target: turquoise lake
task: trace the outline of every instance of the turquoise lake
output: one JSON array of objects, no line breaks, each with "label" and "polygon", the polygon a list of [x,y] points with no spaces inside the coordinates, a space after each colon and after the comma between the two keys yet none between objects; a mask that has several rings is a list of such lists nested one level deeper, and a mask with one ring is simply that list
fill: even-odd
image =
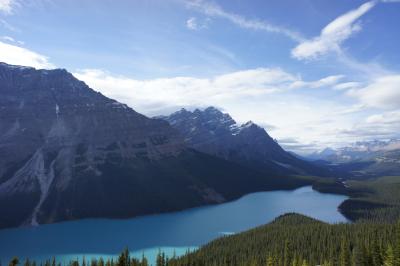
[{"label": "turquoise lake", "polygon": [[237,233],[269,222],[279,215],[289,212],[295,212],[303,214],[331,223],[346,222],[345,217],[338,212],[338,206],[347,198],[346,196],[320,193],[308,186],[290,191],[283,191],[261,192],[249,194],[237,200],[222,204],[195,208],[179,212],[145,216],[122,220],[108,219],[89,219],[30,227],[0,230],[0,258],[2,265],[7,265],[11,256],[18,256],[21,260],[27,257],[31,259],[44,260],[54,255],[61,261],[84,256],[88,259],[99,256],[116,256],[124,247],[129,247],[133,254],[140,257],[143,252],[151,261],[160,248],[170,255],[174,252],[178,255],[182,254],[189,248],[193,249],[223,235]]}]

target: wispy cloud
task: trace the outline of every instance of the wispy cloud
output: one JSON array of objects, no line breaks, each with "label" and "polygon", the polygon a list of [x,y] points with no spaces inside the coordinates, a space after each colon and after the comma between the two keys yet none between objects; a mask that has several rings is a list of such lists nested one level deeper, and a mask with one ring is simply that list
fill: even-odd
[{"label": "wispy cloud", "polygon": [[0,12],[6,13],[7,14],[11,14],[13,9],[16,4],[16,0],[0,0]]},{"label": "wispy cloud", "polygon": [[210,23],[210,19],[208,18],[201,21],[198,18],[194,17],[190,17],[186,22],[186,27],[190,30],[199,30],[208,28],[208,24]]},{"label": "wispy cloud", "polygon": [[0,61],[6,63],[19,65],[30,66],[38,68],[54,68],[54,65],[49,62],[48,57],[45,56],[25,48],[10,44],[5,43],[0,41]]},{"label": "wispy cloud", "polygon": [[24,45],[24,42],[17,40],[16,41],[13,37],[7,36],[0,36],[0,40],[1,40],[12,43],[16,43],[20,45]]},{"label": "wispy cloud", "polygon": [[191,30],[196,30],[198,29],[197,20],[195,17],[193,17],[189,18],[186,22],[186,27]]},{"label": "wispy cloud", "polygon": [[240,15],[226,11],[218,5],[204,0],[188,0],[184,2],[186,3],[187,7],[200,12],[210,17],[217,17],[225,19],[237,25],[242,28],[250,29],[282,34],[298,42],[305,39],[297,32],[287,28],[271,24],[265,21],[250,19],[248,19]]},{"label": "wispy cloud", "polygon": [[305,60],[315,59],[330,52],[341,52],[341,48],[340,46],[343,42],[361,29],[361,25],[358,23],[358,19],[374,7],[378,3],[375,1],[371,1],[366,3],[365,3],[356,9],[348,12],[338,17],[322,29],[320,36],[302,42],[292,50],[292,56],[297,59],[302,60],[307,59]]},{"label": "wispy cloud", "polygon": [[334,90],[342,90],[353,89],[361,87],[362,84],[359,82],[343,82],[345,83],[340,83],[334,86],[333,87]]},{"label": "wispy cloud", "polygon": [[374,107],[386,109],[396,108],[400,108],[400,75],[387,75],[389,76],[384,76],[374,79],[370,84],[365,87],[358,89],[352,89],[347,92],[348,95],[358,98],[360,102],[370,107]]},{"label": "wispy cloud", "polygon": [[319,80],[313,81],[308,81],[299,80],[295,82],[293,82],[290,86],[290,88],[294,89],[299,88],[318,88],[332,86],[336,84],[346,76],[342,75],[330,75],[332,76],[325,77]]}]

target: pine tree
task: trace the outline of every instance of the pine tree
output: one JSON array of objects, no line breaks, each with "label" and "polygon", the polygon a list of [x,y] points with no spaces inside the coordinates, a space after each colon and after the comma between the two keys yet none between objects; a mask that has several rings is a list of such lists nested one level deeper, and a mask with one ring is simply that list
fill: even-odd
[{"label": "pine tree", "polygon": [[161,250],[159,250],[156,258],[156,266],[164,266],[162,261]]},{"label": "pine tree", "polygon": [[306,260],[303,260],[302,265],[300,266],[308,266],[308,264]]},{"label": "pine tree", "polygon": [[358,247],[360,246],[355,246],[352,251],[352,266],[366,266],[365,262],[364,261],[364,257],[362,253],[362,248]]},{"label": "pine tree", "polygon": [[386,252],[383,265],[386,266],[394,266],[394,262],[395,262],[394,258],[394,254],[393,249],[391,245],[389,245],[386,251]]},{"label": "pine tree", "polygon": [[28,259],[26,259],[24,265],[25,266],[31,266],[30,260]]},{"label": "pine tree", "polygon": [[372,243],[371,252],[372,258],[372,262],[374,266],[381,266],[382,264],[382,260],[381,251],[377,241],[377,237],[375,236],[373,239]]},{"label": "pine tree", "polygon": [[117,266],[129,266],[130,261],[130,257],[128,248],[125,248],[123,252],[119,255],[118,259]]},{"label": "pine tree", "polygon": [[96,259],[94,258],[92,258],[91,261],[90,265],[93,266],[97,266],[97,264],[98,264]]},{"label": "pine tree", "polygon": [[9,266],[15,266],[19,264],[19,260],[18,257],[15,257],[10,261]]},{"label": "pine tree", "polygon": [[149,265],[147,259],[144,255],[143,253],[142,255],[141,266],[148,266]]},{"label": "pine tree", "polygon": [[323,266],[333,266],[332,262],[327,260],[325,260],[322,265]]},{"label": "pine tree", "polygon": [[291,259],[290,259],[289,242],[288,240],[285,240],[284,251],[284,255],[283,253],[284,259],[284,261],[283,266],[290,266]]},{"label": "pine tree", "polygon": [[290,265],[294,266],[298,266],[299,262],[298,264],[297,256],[294,256],[292,260],[292,264]]},{"label": "pine tree", "polygon": [[272,256],[270,254],[267,258],[267,264],[266,262],[267,266],[275,266],[274,260]]},{"label": "pine tree", "polygon": [[342,239],[340,251],[340,262],[339,260],[340,266],[350,266],[350,248],[347,240],[344,236]]},{"label": "pine tree", "polygon": [[396,266],[400,266],[400,220],[399,220],[396,227],[396,233],[395,246],[394,255],[395,259],[394,264]]}]

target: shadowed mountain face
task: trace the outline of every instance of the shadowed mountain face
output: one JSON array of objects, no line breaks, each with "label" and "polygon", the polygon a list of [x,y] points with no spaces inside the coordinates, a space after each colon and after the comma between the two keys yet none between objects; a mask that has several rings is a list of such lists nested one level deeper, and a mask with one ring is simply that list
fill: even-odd
[{"label": "shadowed mountain face", "polygon": [[271,174],[326,174],[325,170],[319,168],[311,164],[296,157],[282,149],[276,141],[270,137],[266,131],[261,127],[250,121],[242,125],[238,125],[229,115],[224,113],[213,107],[209,107],[202,111],[197,109],[192,112],[183,109],[168,116],[160,117],[168,122],[183,135],[185,142],[191,147],[202,152],[213,155]]},{"label": "shadowed mountain face", "polygon": [[222,202],[255,191],[297,187],[299,183],[283,178],[267,178],[258,172],[243,167],[187,148],[180,136],[166,121],[148,118],[120,103],[96,92],[64,70],[37,70],[32,68],[0,64],[0,214],[0,228],[28,224],[34,224],[90,217],[128,217],[143,214],[175,210],[206,204]]}]

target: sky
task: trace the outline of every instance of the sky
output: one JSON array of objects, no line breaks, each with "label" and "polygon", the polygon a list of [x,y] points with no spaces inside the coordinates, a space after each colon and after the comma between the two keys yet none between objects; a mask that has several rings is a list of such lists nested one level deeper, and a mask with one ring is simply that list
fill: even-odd
[{"label": "sky", "polygon": [[228,113],[240,124],[250,120],[261,126],[286,149],[305,154],[328,147],[341,147],[357,141],[384,140],[400,137],[400,0],[296,0],[117,0],[0,0],[0,61],[12,64],[32,66],[38,68],[65,68],[94,89],[131,107],[148,116],[165,115],[183,108],[192,109],[214,106]]}]

